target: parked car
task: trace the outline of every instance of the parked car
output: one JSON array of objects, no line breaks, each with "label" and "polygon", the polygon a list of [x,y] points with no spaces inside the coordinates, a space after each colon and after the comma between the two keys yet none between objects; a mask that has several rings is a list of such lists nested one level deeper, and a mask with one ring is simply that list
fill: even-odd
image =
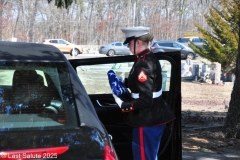
[{"label": "parked car", "polygon": [[181,58],[184,59],[191,59],[191,60],[195,59],[198,55],[189,47],[176,41],[164,40],[158,40],[160,41],[155,41],[151,44],[150,48],[153,48],[154,47],[156,51],[156,47],[157,49],[161,49],[165,51],[163,52],[167,52],[180,51],[181,55]]},{"label": "parked car", "polygon": [[[9,159],[44,159],[77,160],[132,160],[131,137],[132,139],[132,127],[124,123],[124,116],[120,109],[113,98],[108,79],[107,72],[111,69],[123,77],[127,77],[136,58],[134,55],[124,56],[106,57],[82,59],[68,59],[54,46],[34,43],[12,42],[0,42],[0,52],[5,54],[0,54],[0,72],[2,79],[0,82],[0,120],[1,124],[0,135],[0,154],[1,158],[7,157]],[[167,159],[182,160],[181,119],[181,72],[179,69],[181,66],[180,50],[175,52],[169,52],[165,56],[161,53],[155,53],[161,64],[164,64],[162,75],[162,96],[170,106],[176,115],[176,120],[167,124],[161,142],[161,147],[159,151],[158,159]]]},{"label": "parked car", "polygon": [[5,54],[0,54],[0,72],[2,80],[0,82],[0,121],[1,125],[0,134],[0,156],[4,159],[44,159],[77,160],[81,159],[86,160],[94,159],[109,160],[118,160],[117,156],[109,135],[100,121],[88,96],[79,78],[69,62],[63,54],[55,47],[48,45],[31,43],[11,42],[4,42],[0,41],[0,52]]},{"label": "parked car", "polygon": [[78,54],[82,54],[83,50],[83,47],[79,45],[76,45],[67,41],[63,39],[44,39],[42,43],[45,44],[53,45],[54,46],[58,48],[61,52],[70,54],[72,57],[72,54],[73,52],[76,57]]},{"label": "parked car", "polygon": [[181,38],[178,38],[177,40],[178,42],[188,46],[188,44],[189,44],[191,40],[190,41],[190,37],[185,37]]},{"label": "parked car", "polygon": [[127,45],[128,44],[123,44],[123,42],[114,42],[107,44],[100,47],[99,49],[99,53],[102,54],[106,54],[107,56],[122,55],[130,55],[132,54],[130,50]]},{"label": "parked car", "polygon": [[191,42],[195,45],[198,46],[198,47],[203,49],[204,41],[206,41],[202,38],[192,38]]},{"label": "parked car", "polygon": [[204,39],[199,37],[182,37],[184,38],[179,38],[176,40],[180,43],[184,44],[188,46],[190,42],[191,43],[192,41],[193,44],[201,48],[203,48]]}]

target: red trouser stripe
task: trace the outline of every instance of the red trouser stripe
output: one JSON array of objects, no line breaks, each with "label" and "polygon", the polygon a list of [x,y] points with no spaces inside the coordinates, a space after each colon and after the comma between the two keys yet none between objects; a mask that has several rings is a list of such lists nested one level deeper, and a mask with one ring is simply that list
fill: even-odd
[{"label": "red trouser stripe", "polygon": [[139,132],[140,136],[139,134],[140,142],[140,148],[141,156],[141,160],[145,160],[145,156],[144,145],[144,141],[143,128],[141,127],[139,128]]}]

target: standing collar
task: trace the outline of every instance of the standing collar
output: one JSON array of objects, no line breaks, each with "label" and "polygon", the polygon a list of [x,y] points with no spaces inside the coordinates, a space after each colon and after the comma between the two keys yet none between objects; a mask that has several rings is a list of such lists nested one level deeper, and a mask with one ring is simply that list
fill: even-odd
[{"label": "standing collar", "polygon": [[138,58],[146,54],[150,53],[150,50],[148,49],[146,49],[144,50],[135,56]]}]

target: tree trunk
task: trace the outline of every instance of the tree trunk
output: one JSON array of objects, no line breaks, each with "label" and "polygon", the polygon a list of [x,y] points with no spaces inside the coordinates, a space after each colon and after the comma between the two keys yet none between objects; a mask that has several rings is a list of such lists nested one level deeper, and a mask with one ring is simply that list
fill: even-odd
[{"label": "tree trunk", "polygon": [[[234,84],[230,102],[228,112],[226,117],[224,127],[225,125],[225,130],[224,130],[226,137],[231,138],[235,138],[240,139],[240,44],[238,41],[238,54],[236,64],[236,69],[235,73],[236,77]],[[238,37],[240,37],[240,28],[239,30]],[[238,24],[239,26],[240,27],[240,24]]]},{"label": "tree trunk", "polygon": [[3,10],[5,5],[6,7],[7,1],[8,0],[0,0],[0,39],[1,41],[3,38],[3,27],[4,29],[3,24],[3,20],[1,18],[3,18],[3,15],[4,11]]},{"label": "tree trunk", "polygon": [[38,4],[38,0],[35,0],[33,11],[33,12],[30,18],[31,20],[30,19],[29,33],[29,42],[33,42],[34,37],[33,39],[34,34],[33,31],[36,17]]}]

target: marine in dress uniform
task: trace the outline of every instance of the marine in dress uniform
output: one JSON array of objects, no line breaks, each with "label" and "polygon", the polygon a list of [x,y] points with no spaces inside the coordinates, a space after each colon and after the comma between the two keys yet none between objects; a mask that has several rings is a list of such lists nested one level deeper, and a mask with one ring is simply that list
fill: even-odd
[{"label": "marine in dress uniform", "polygon": [[175,117],[169,106],[167,104],[162,97],[162,72],[160,64],[157,58],[154,54],[150,52],[149,48],[147,47],[139,52],[136,52],[137,48],[136,44],[137,40],[141,40],[146,44],[153,40],[146,38],[149,34],[149,27],[130,27],[128,28],[122,28],[122,32],[125,33],[126,39],[124,44],[130,43],[130,42],[134,43],[134,55],[136,55],[136,59],[130,72],[129,77],[125,81],[125,86],[129,88],[131,92],[131,97],[127,100],[123,100],[114,94],[113,95],[117,104],[118,104],[122,111],[124,115],[124,119],[127,124],[133,127],[132,143],[132,147],[134,160],[158,160],[158,152],[160,145],[161,139],[167,122],[174,121]]}]

